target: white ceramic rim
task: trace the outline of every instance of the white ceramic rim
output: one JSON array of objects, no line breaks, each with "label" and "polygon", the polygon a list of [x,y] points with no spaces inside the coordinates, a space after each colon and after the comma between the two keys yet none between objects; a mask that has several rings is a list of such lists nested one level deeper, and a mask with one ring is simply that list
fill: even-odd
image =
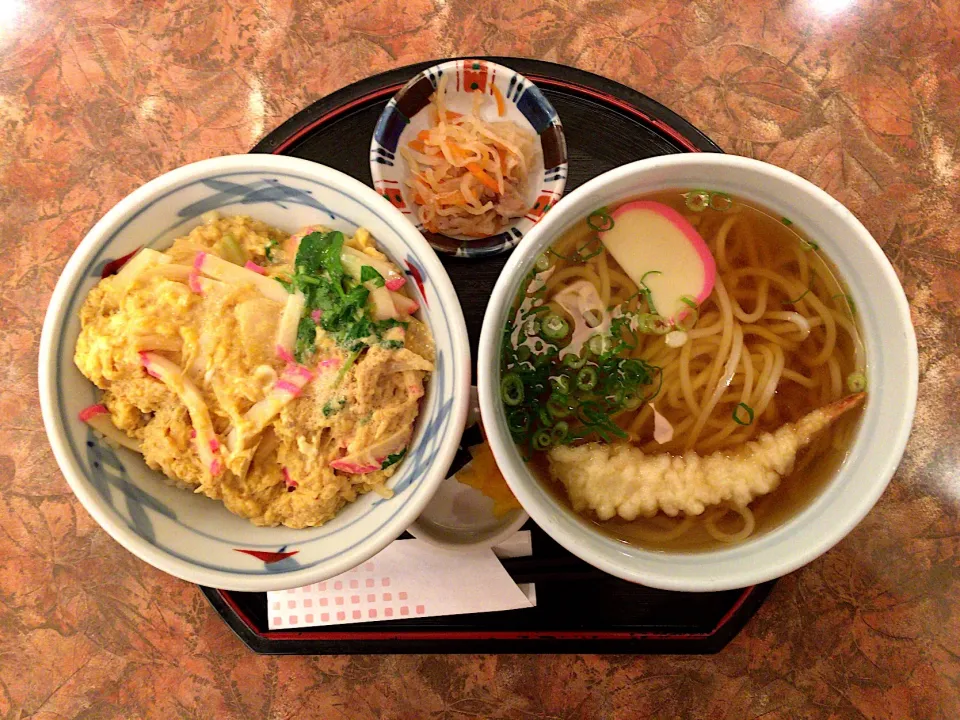
[{"label": "white ceramic rim", "polygon": [[[64,319],[60,310],[78,274],[100,247],[101,241],[150,199],[191,179],[202,177],[212,171],[250,170],[285,171],[332,183],[371,206],[392,221],[393,228],[410,245],[418,248],[418,256],[433,284],[445,313],[452,314],[454,356],[451,361],[461,379],[460,393],[455,391],[451,411],[455,421],[453,426],[462,428],[466,421],[470,383],[470,348],[461,306],[448,275],[430,245],[389,202],[363,183],[337,170],[304,159],[268,154],[245,154],[206,159],[170,171],[148,182],[121,200],[95,224],[78,246],[62,271],[50,300],[42,328],[38,365],[40,400],[45,429],[59,467],[72,490],[86,510],[111,537],[139,558],[160,570],[191,583],[238,591],[261,592],[302,586],[349,570],[373,556],[398,537],[419,514],[432,497],[432,492],[423,493],[418,503],[412,501],[379,530],[377,535],[338,556],[336,561],[280,575],[250,576],[200,568],[160,550],[127,528],[120,526],[99,507],[100,503],[66,445],[62,421],[58,414],[52,358],[59,349],[53,345]],[[435,465],[420,482],[434,491],[444,477],[458,447],[459,435],[442,438]]]},{"label": "white ceramic rim", "polygon": [[[566,196],[520,243],[502,271],[486,311],[479,346],[478,377],[481,411],[494,455],[513,492],[538,525],[572,553],[610,574],[652,587],[682,591],[716,591],[745,587],[780,577],[812,561],[842,540],[874,506],[898,467],[909,436],[916,407],[918,384],[918,359],[915,335],[905,294],[890,263],[866,228],[840,203],[815,185],[785,170],[757,160],[723,154],[699,153],[666,156],[638,161],[602,174]],[[826,218],[821,224],[842,225],[843,236],[816,237],[827,256],[837,264],[855,300],[869,295],[871,303],[857,302],[872,393],[848,458],[833,479],[806,508],[777,528],[737,546],[699,553],[663,553],[630,547],[592,531],[550,497],[526,469],[507,432],[499,391],[499,354],[501,330],[516,284],[542,251],[570,225],[596,207],[626,199],[636,194],[674,187],[710,187],[753,200],[792,219],[800,229],[814,226],[811,207]],[[758,176],[780,190],[777,201],[755,197],[761,193],[724,176],[742,174]],[[861,265],[855,274],[842,266],[848,251]],[[882,442],[869,446],[880,421],[887,423]],[[885,367],[897,364],[897,377],[884,377]],[[884,349],[878,336],[901,341]],[[828,514],[834,522],[826,526],[814,520]],[[872,466],[867,474],[860,465],[869,461]],[[840,494],[846,504],[835,508]],[[629,188],[646,180],[643,189]],[[851,478],[858,468],[856,489]],[[657,181],[658,174],[671,179]]]}]

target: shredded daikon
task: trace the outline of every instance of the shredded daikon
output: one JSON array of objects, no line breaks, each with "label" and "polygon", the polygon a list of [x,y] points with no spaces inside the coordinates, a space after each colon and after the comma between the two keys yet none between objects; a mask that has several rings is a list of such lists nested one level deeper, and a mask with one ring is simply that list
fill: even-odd
[{"label": "shredded daikon", "polygon": [[465,115],[446,110],[445,101],[447,75],[442,75],[428,111],[432,114],[433,122],[429,129],[420,132],[415,139],[399,149],[411,171],[406,183],[414,194],[419,219],[428,231],[463,237],[486,237],[496,234],[512,219],[523,216],[530,210],[527,197],[529,173],[540,150],[535,134],[507,120],[488,122],[480,118],[479,111],[484,95],[475,90],[472,112]]}]

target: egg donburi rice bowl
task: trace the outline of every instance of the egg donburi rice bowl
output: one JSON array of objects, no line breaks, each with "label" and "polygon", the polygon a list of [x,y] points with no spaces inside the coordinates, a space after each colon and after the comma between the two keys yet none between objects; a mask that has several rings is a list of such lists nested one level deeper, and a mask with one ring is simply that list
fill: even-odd
[{"label": "egg donburi rice bowl", "polygon": [[352,237],[317,226],[290,235],[249,217],[208,215],[203,223],[163,252],[143,248],[116,273],[94,286],[82,307],[74,363],[102,392],[102,401],[80,414],[109,440],[141,452],[147,464],[179,485],[223,502],[229,510],[259,525],[301,528],[324,524],[347,503],[372,490],[388,498],[387,482],[406,453],[434,358],[433,340],[426,325],[413,316],[419,305],[405,293],[405,276],[379,249],[368,232],[360,228]]}]

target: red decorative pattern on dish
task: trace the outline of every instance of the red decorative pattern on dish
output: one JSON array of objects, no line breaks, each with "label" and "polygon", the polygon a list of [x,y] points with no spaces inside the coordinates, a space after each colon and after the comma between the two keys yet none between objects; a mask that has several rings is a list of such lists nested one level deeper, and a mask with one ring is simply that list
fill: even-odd
[{"label": "red decorative pattern on dish", "polygon": [[114,275],[143,247],[138,245],[138,247],[126,255],[106,263],[101,273],[101,279]]},{"label": "red decorative pattern on dish", "polygon": [[422,276],[418,268],[407,261],[406,264],[408,272],[413,278],[417,286],[425,304],[429,307],[429,303],[425,291]]},{"label": "red decorative pattern on dish", "polygon": [[479,90],[481,93],[485,93],[487,88],[487,66],[486,62],[478,60],[469,60],[461,62],[461,67],[463,78],[463,90]]},{"label": "red decorative pattern on dish", "polygon": [[262,561],[266,564],[271,564],[282,560],[297,554],[298,550],[283,552],[261,551],[235,548],[234,551],[250,555]]}]

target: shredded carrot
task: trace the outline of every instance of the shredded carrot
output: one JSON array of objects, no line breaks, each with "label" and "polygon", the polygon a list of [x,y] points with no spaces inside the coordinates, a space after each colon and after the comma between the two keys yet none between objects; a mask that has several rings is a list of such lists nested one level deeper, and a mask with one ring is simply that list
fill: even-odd
[{"label": "shredded carrot", "polygon": [[462,114],[457,112],[448,110],[446,113],[446,118],[448,121],[456,119],[462,117]]},{"label": "shredded carrot", "polygon": [[424,142],[420,140],[413,140],[408,143],[408,145],[411,149],[418,152],[425,152],[425,147]]},{"label": "shredded carrot", "polygon": [[455,143],[449,142],[448,146],[455,160],[459,161],[468,156],[469,153],[462,148],[462,147]]},{"label": "shredded carrot", "polygon": [[459,190],[437,196],[437,200],[441,205],[458,206],[466,205],[466,200],[463,195]]},{"label": "shredded carrot", "polygon": [[414,202],[419,205],[420,205],[424,204],[424,200],[421,194],[417,193],[414,197]]},{"label": "shredded carrot", "polygon": [[503,117],[506,111],[504,98],[500,90],[496,85],[497,84],[492,84],[492,93],[496,101],[498,113],[498,116]]},{"label": "shredded carrot", "polygon": [[430,130],[422,130],[417,135],[416,139],[422,142],[424,142],[428,140],[430,136]]},{"label": "shredded carrot", "polygon": [[495,193],[499,193],[499,186],[495,179],[489,175],[476,163],[468,163],[466,166],[469,172],[479,179],[484,185]]}]

